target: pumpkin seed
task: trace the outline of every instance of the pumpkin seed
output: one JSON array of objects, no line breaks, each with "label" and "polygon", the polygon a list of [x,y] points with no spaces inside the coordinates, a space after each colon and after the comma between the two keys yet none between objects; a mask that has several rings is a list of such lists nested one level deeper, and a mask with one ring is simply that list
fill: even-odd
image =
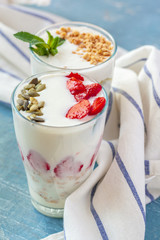
[{"label": "pumpkin seed", "polygon": [[38,104],[37,98],[36,100],[34,97],[30,97],[30,99],[31,103],[36,104]]},{"label": "pumpkin seed", "polygon": [[25,111],[28,109],[29,101],[27,100],[28,101],[24,101],[23,108]]},{"label": "pumpkin seed", "polygon": [[36,115],[35,114],[31,114],[30,117],[30,119],[32,119],[36,117]]},{"label": "pumpkin seed", "polygon": [[44,122],[45,120],[43,118],[35,117],[31,119],[34,121],[39,122]]},{"label": "pumpkin seed", "polygon": [[29,84],[33,84],[37,85],[38,83],[38,78],[33,78],[30,82]]},{"label": "pumpkin seed", "polygon": [[24,100],[19,98],[18,100],[17,98],[17,102],[21,107],[24,103]]},{"label": "pumpkin seed", "polygon": [[42,101],[38,103],[38,107],[41,108],[43,108],[45,103],[46,102]]},{"label": "pumpkin seed", "polygon": [[23,107],[24,106],[17,105],[16,107],[18,110],[19,112]]},{"label": "pumpkin seed", "polygon": [[37,104],[33,104],[30,108],[30,112],[36,111],[38,109],[38,105]]},{"label": "pumpkin seed", "polygon": [[18,94],[18,98],[23,100],[27,100],[20,94]]},{"label": "pumpkin seed", "polygon": [[44,114],[40,111],[42,110],[38,110],[31,113],[34,114],[38,116],[42,116]]},{"label": "pumpkin seed", "polygon": [[36,92],[34,91],[30,91],[32,92],[28,92],[28,95],[31,97],[41,96]]},{"label": "pumpkin seed", "polygon": [[35,88],[35,84],[29,84],[23,87],[25,88],[23,89],[28,90],[32,88],[34,89]]},{"label": "pumpkin seed", "polygon": [[46,87],[46,85],[44,84],[40,84],[40,85],[36,87],[36,91],[39,92],[45,89]]}]

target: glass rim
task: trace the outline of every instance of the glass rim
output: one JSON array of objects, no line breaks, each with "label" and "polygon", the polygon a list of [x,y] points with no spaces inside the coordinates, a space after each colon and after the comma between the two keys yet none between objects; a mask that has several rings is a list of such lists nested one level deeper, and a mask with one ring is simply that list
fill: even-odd
[{"label": "glass rim", "polygon": [[[104,64],[110,60],[114,57],[117,51],[117,44],[113,36],[106,30],[96,25],[84,22],[76,21],[65,21],[63,22],[57,23],[49,25],[50,26],[45,27],[36,33],[36,35],[38,35],[44,31],[52,27],[61,26],[69,24],[72,25],[82,25],[87,26],[93,28],[94,28],[101,33],[101,32],[108,36],[111,40],[114,47],[114,51],[113,51],[112,55],[103,62],[93,66],[81,68],[68,68],[65,70],[73,71],[77,71],[90,70],[90,69],[98,67]],[[32,46],[30,43],[29,47],[31,54],[36,60],[37,61],[51,68],[54,68],[58,70],[63,70],[66,69],[62,67],[58,67],[50,64],[44,61],[35,54],[30,47]]]},{"label": "glass rim", "polygon": [[[96,115],[92,118],[84,122],[81,122],[81,123],[68,126],[55,126],[47,125],[40,123],[36,122],[32,122],[32,121],[28,119],[22,114],[18,110],[16,106],[15,99],[15,94],[17,90],[20,85],[23,85],[23,83],[28,81],[32,79],[38,77],[36,78],[41,77],[49,75],[54,75],[58,73],[69,73],[71,72],[66,70],[60,71],[61,70],[57,71],[47,71],[40,73],[32,75],[20,82],[15,88],[12,93],[11,98],[11,104],[16,113],[25,120],[29,123],[31,124],[35,124],[36,126],[45,127],[43,128],[61,129],[66,129],[79,127],[83,125],[88,124],[93,121],[97,119],[104,113],[108,106],[108,96],[106,91],[102,85],[102,90],[103,90],[106,101],[104,108],[101,111],[101,112]],[[83,74],[81,74],[82,76],[87,78],[93,82],[99,83],[98,82],[90,77],[87,76]]]}]

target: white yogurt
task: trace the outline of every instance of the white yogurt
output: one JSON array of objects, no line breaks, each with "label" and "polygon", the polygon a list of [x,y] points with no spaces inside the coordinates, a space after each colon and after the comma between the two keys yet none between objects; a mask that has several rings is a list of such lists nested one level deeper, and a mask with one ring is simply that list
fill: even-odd
[{"label": "white yogurt", "polygon": [[[71,43],[66,39],[64,43],[60,46],[56,49],[58,49],[58,53],[55,56],[49,55],[49,57],[45,56],[38,56],[42,61],[50,65],[54,65],[52,66],[68,69],[81,69],[88,68],[96,66],[94,65],[82,58],[82,56],[77,54],[73,54],[74,51],[76,51],[77,47],[78,46],[72,43]],[[86,27],[78,27],[76,28],[72,28],[73,31],[78,31],[81,33],[91,33],[95,35],[96,35],[100,34],[98,32]],[[59,29],[53,29],[49,32],[55,37],[58,36],[55,32]],[[43,33],[43,34],[41,37],[47,42],[48,37],[47,33]]]},{"label": "white yogurt", "polygon": [[[82,184],[91,173],[93,169],[97,154],[102,138],[104,128],[106,112],[106,106],[100,115],[92,117],[93,119],[89,122],[87,117],[82,120],[74,119],[67,119],[65,116],[66,112],[70,106],[75,104],[74,98],[66,87],[66,77],[62,74],[54,76],[52,72],[44,75],[38,75],[38,79],[42,79],[42,82],[46,82],[46,89],[42,91],[37,99],[45,101],[45,105],[42,111],[43,111],[45,120],[44,124],[35,123],[28,120],[20,113],[16,109],[15,104],[17,103],[12,104],[15,130],[17,139],[26,172],[30,192],[33,204],[37,209],[39,211],[46,215],[60,217],[61,217],[63,212],[59,213],[59,209],[63,209],[65,200],[67,196]],[[17,95],[25,84],[23,82],[17,89],[14,95],[14,101],[16,103]],[[85,77],[84,84],[93,83]],[[102,90],[97,96],[106,96]],[[30,82],[31,78],[27,80]]]},{"label": "white yogurt", "polygon": [[[45,106],[42,110],[45,121],[43,124],[48,126],[61,127],[77,125],[84,122],[88,121],[94,117],[92,116],[88,116],[88,114],[85,118],[81,119],[70,119],[65,117],[65,116],[67,112],[71,107],[77,103],[77,102],[74,97],[66,87],[66,83],[69,79],[69,78],[65,76],[66,75],[62,76],[58,74],[54,74],[56,75],[49,76],[46,78],[41,78],[41,83],[46,85],[46,89],[40,92],[40,96],[34,98],[37,99],[40,103],[40,101],[44,101],[45,102]],[[89,100],[91,104],[92,104],[95,98],[104,96],[103,91],[99,92],[95,97],[91,97]],[[27,83],[23,83],[17,92],[16,97],[17,98],[23,88],[26,84]],[[83,83],[85,85],[89,85],[93,83],[85,77]],[[30,115],[30,114],[25,112],[21,110],[20,113],[26,117]]]}]

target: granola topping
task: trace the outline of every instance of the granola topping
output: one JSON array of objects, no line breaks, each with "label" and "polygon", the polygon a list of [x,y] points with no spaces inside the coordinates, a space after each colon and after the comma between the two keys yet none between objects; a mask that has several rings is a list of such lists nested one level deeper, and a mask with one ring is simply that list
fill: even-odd
[{"label": "granola topping", "polygon": [[100,35],[87,32],[86,34],[85,32],[81,33],[77,30],[73,30],[69,27],[61,27],[60,29],[56,31],[56,34],[60,35],[60,37],[66,39],[71,43],[77,45],[77,49],[71,53],[79,55],[84,59],[94,65],[96,65],[105,61],[112,55],[113,47],[110,41],[109,41],[104,37]]}]

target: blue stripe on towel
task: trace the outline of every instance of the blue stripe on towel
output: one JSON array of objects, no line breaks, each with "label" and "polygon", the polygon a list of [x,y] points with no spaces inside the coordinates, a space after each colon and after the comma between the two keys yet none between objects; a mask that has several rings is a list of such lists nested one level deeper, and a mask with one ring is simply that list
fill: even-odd
[{"label": "blue stripe on towel", "polygon": [[147,184],[145,184],[145,193],[148,198],[152,201],[154,201],[154,199],[153,195],[149,192],[147,188]]},{"label": "blue stripe on towel", "polygon": [[0,67],[0,72],[2,72],[16,79],[21,81],[22,79],[14,74],[1,68]]},{"label": "blue stripe on towel", "polygon": [[130,177],[126,168],[117,151],[116,158],[115,156],[118,165],[121,171],[129,186],[138,205],[141,211],[144,221],[144,223],[146,219],[145,212],[145,211],[143,207],[142,203],[138,194],[135,187],[133,182]]},{"label": "blue stripe on towel", "polygon": [[106,142],[109,144],[109,145],[112,151],[113,159],[115,156],[115,149],[113,143],[109,141]]},{"label": "blue stripe on towel", "polygon": [[109,118],[111,112],[113,101],[113,94],[111,91],[109,95],[109,100],[107,113],[105,123],[106,124]]},{"label": "blue stripe on towel", "polygon": [[98,215],[98,214],[95,209],[93,205],[93,198],[95,194],[98,183],[93,187],[93,188],[91,192],[91,196],[90,203],[91,201],[90,209],[92,213],[98,227],[100,233],[103,240],[108,240],[108,237],[102,222],[99,216]]},{"label": "blue stripe on towel", "polygon": [[17,6],[9,6],[7,7],[17,11],[30,15],[44,20],[52,24],[56,23],[55,22],[55,21],[50,18],[45,16],[38,13],[32,12],[28,10],[16,7]]},{"label": "blue stripe on towel", "polygon": [[146,58],[142,58],[138,60],[129,64],[125,66],[123,66],[123,68],[127,68],[132,66],[142,61],[146,61],[148,59]]},{"label": "blue stripe on towel", "polygon": [[145,175],[149,175],[150,174],[149,161],[150,160],[145,160]]},{"label": "blue stripe on towel", "polygon": [[129,100],[137,110],[139,113],[142,119],[144,125],[145,133],[147,133],[146,125],[144,121],[144,117],[141,109],[135,100],[126,92],[124,90],[113,87],[114,92],[120,93],[121,94]]},{"label": "blue stripe on towel", "polygon": [[151,80],[152,84],[153,94],[156,102],[159,107],[160,107],[160,99],[157,93],[155,88],[153,79],[151,74],[148,69],[146,65],[144,66],[144,70],[147,75]]},{"label": "blue stripe on towel", "polygon": [[16,49],[19,54],[24,57],[24,59],[28,62],[30,62],[30,60],[28,56],[13,42],[7,37],[9,36],[6,36],[1,30],[0,33],[5,40],[7,40],[8,43],[15,49]]}]

